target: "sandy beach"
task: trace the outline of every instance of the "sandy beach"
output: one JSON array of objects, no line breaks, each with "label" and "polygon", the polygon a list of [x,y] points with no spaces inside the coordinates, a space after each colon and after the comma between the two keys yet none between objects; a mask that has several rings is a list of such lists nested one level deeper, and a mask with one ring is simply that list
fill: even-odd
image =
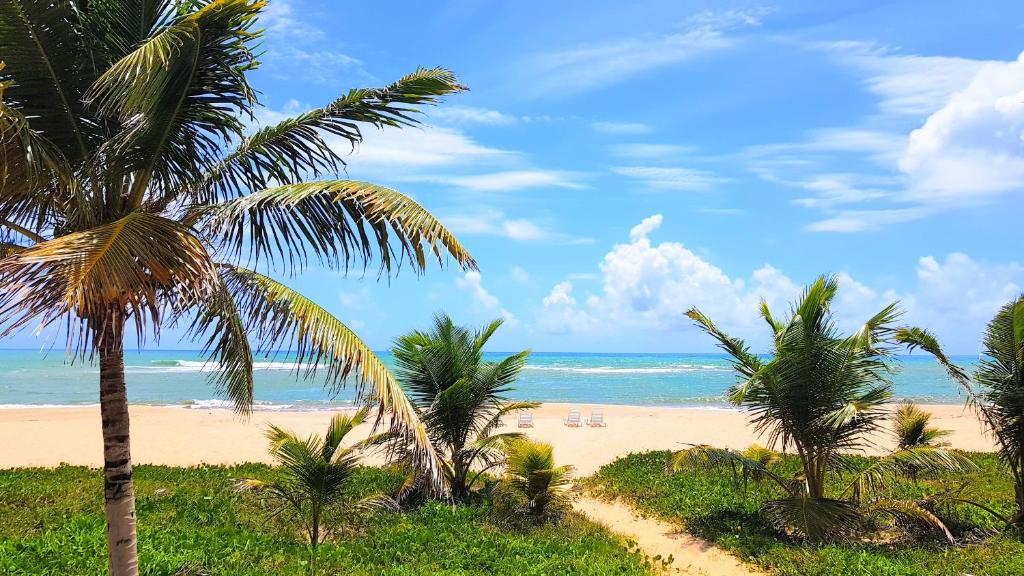
[{"label": "sandy beach", "polygon": [[[742,412],[735,410],[604,405],[607,428],[568,428],[561,422],[572,405],[551,403],[535,411],[535,428],[522,430],[534,438],[554,444],[559,462],[575,465],[578,475],[590,475],[602,465],[628,453],[659,449],[678,449],[687,443],[704,443],[741,449],[758,441]],[[269,461],[264,431],[270,422],[302,434],[322,433],[332,413],[328,411],[290,411],[256,412],[246,420],[227,410],[156,406],[132,406],[132,457],[137,464],[160,464],[181,466]],[[36,466],[49,467],[64,463],[97,467],[103,464],[99,407],[65,408],[16,408],[0,410],[0,436],[8,439],[0,453],[0,468]],[[985,437],[977,417],[960,405],[929,405],[936,425],[953,431],[950,441],[954,447],[975,451],[993,450],[993,443]],[[580,405],[585,419],[597,405]],[[515,418],[509,418],[504,429],[515,430]]]}]

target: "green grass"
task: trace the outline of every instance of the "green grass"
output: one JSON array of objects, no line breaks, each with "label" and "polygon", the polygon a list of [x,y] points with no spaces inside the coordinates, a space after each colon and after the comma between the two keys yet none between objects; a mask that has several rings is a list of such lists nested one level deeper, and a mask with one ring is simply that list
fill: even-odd
[{"label": "green grass", "polygon": [[[906,542],[883,544],[861,543],[811,546],[788,539],[773,528],[760,512],[760,502],[777,494],[768,487],[751,486],[746,495],[737,490],[729,472],[692,472],[671,475],[665,472],[670,453],[664,451],[630,455],[605,466],[587,481],[594,491],[606,497],[619,498],[640,510],[683,525],[690,531],[778,575],[882,575],[959,576],[963,574],[1006,576],[1024,574],[1024,545],[1018,532],[1006,532],[990,538],[977,538],[979,543],[954,547],[935,542]],[[922,480],[918,486],[904,481],[890,490],[893,497],[911,497],[969,484],[965,495],[1009,516],[1013,507],[1011,482],[993,454],[971,454],[980,470],[967,474]],[[1000,526],[987,514],[967,505],[940,510],[954,531],[965,536]],[[789,475],[799,468],[796,459],[788,456],[778,466],[781,473]],[[841,479],[832,479],[832,494],[842,483]]]},{"label": "green grass", "polygon": [[[503,529],[493,524],[484,506],[452,506],[434,502],[409,513],[378,512],[354,518],[353,527],[320,547],[315,573],[358,575],[478,574],[535,575],[587,574],[592,575],[651,574],[642,556],[626,551],[622,541],[596,525],[574,516],[566,524],[519,531]],[[237,493],[232,487],[233,479],[244,477],[267,479],[274,472],[265,465],[247,465],[236,467],[173,468],[142,465],[135,470],[142,574],[153,575],[221,575],[308,574],[308,554],[294,521],[271,521],[256,497]],[[101,474],[95,470],[65,466],[54,470],[26,469],[0,472],[0,575],[92,575],[105,573],[106,561]],[[359,472],[352,487],[353,496],[367,495],[394,486],[401,478],[385,470],[366,468]]]}]

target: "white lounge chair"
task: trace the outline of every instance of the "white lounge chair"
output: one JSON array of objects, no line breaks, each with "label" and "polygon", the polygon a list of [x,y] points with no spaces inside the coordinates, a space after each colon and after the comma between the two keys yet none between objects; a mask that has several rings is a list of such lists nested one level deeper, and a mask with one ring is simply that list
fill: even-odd
[{"label": "white lounge chair", "polygon": [[534,428],[534,423],[532,411],[528,410],[520,410],[518,414],[518,428]]},{"label": "white lounge chair", "polygon": [[574,408],[569,411],[567,417],[563,421],[564,425],[568,427],[579,427],[582,425],[581,412],[578,408]]},{"label": "white lounge chair", "polygon": [[603,408],[596,408],[592,410],[590,418],[587,421],[588,426],[595,427],[603,427],[608,426],[604,419],[604,413]]}]

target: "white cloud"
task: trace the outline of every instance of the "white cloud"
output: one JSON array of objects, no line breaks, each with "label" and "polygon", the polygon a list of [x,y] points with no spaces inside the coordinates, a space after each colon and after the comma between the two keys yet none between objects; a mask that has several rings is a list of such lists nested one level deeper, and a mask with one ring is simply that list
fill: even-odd
[{"label": "white cloud", "polygon": [[923,217],[928,213],[925,209],[918,207],[898,209],[881,209],[857,211],[853,210],[841,211],[835,216],[814,222],[808,225],[806,229],[813,232],[826,232],[849,233],[875,230],[885,226],[916,220]]},{"label": "white cloud", "polygon": [[492,294],[483,286],[483,282],[481,274],[476,271],[467,271],[464,276],[456,279],[456,285],[461,289],[468,291],[471,295],[475,303],[485,312],[492,312],[496,311],[509,325],[514,325],[519,322],[514,315],[506,309],[502,307],[498,298]]},{"label": "white cloud", "polygon": [[[656,214],[631,229],[629,243],[615,245],[599,263],[601,290],[580,301],[569,281],[558,282],[543,300],[539,324],[552,333],[575,332],[597,334],[613,328],[622,333],[671,330],[680,336],[696,334],[683,312],[696,306],[729,332],[747,339],[756,351],[766,349],[769,343],[758,313],[758,304],[763,298],[777,314],[784,314],[810,277],[795,281],[768,263],[744,276],[732,276],[676,241],[653,244],[647,236],[663,222]],[[929,255],[919,259],[905,290],[881,289],[862,283],[847,272],[838,273],[840,288],[833,310],[840,330],[851,331],[890,302],[900,301],[906,312],[902,322],[934,330],[947,350],[957,353],[976,351],[985,325],[1000,307],[1020,294],[1024,285],[1024,266],[1016,263],[998,264],[979,262],[962,253],[951,253],[941,260]],[[709,341],[690,338],[689,345],[710,347]]]},{"label": "white cloud", "polygon": [[591,124],[592,129],[598,132],[612,134],[625,134],[632,135],[645,134],[653,131],[653,128],[647,124],[635,122],[620,122],[603,121],[599,122],[595,122]]},{"label": "white cloud", "polygon": [[498,210],[481,210],[470,213],[457,213],[440,216],[440,220],[445,223],[448,229],[457,234],[468,235],[481,235],[498,236],[521,242],[549,242],[573,244],[578,243],[588,243],[593,240],[585,238],[576,238],[550,230],[535,221],[524,218],[509,218],[502,212]]},{"label": "white cloud", "polygon": [[260,16],[260,23],[265,30],[267,35],[278,35],[291,38],[300,38],[308,40],[317,40],[323,37],[323,31],[314,25],[299,18],[295,13],[294,0],[274,0],[263,9]]},{"label": "white cloud", "polygon": [[984,63],[980,61],[954,57],[909,55],[898,53],[870,42],[843,41],[813,44],[812,48],[829,50],[840,61],[862,72],[864,88],[880,97],[879,109],[883,114],[919,116],[926,115],[943,106],[951,95],[962,88],[975,74]]},{"label": "white cloud", "polygon": [[[484,146],[457,129],[443,127],[428,127],[428,128],[364,130],[364,141],[346,160],[350,162],[350,170],[387,171],[388,175],[397,176],[415,174],[425,168],[447,167],[498,163],[512,157],[516,153]],[[350,148],[348,142],[338,137],[327,137],[328,144],[337,150],[347,152]]]},{"label": "white cloud", "polygon": [[497,111],[483,108],[456,106],[443,106],[431,111],[430,115],[432,119],[445,123],[464,124],[474,124],[498,126],[514,125],[520,122],[522,118]]},{"label": "white cloud", "polygon": [[630,230],[629,237],[631,241],[636,241],[646,237],[652,232],[658,229],[661,225],[663,221],[663,216],[660,214],[656,214],[644,219]]},{"label": "white cloud", "polygon": [[980,61],[942,57],[903,55],[867,43],[815,44],[830,51],[843,63],[862,73],[865,87],[880,98],[878,108],[880,115],[873,123],[883,129],[841,128],[813,134],[801,142],[758,146],[746,150],[749,168],[767,181],[808,191],[813,194],[793,199],[795,204],[824,212],[824,217],[807,226],[808,230],[823,232],[859,232],[918,219],[950,210],[991,201],[995,196],[1024,190],[1024,53],[1015,61]]},{"label": "white cloud", "polygon": [[569,94],[605,87],[654,69],[686,62],[733,46],[736,41],[725,33],[732,29],[759,25],[756,12],[730,11],[726,12],[707,12],[688,20],[681,31],[664,34],[648,34],[614,39],[565,50],[535,55],[527,64],[537,77],[534,85],[528,88],[534,95],[541,96],[554,93]]},{"label": "white cloud", "polygon": [[589,330],[597,325],[597,319],[588,312],[579,308],[575,299],[572,295],[573,287],[572,282],[564,281],[555,285],[550,292],[543,300],[543,315],[540,321],[542,327],[551,333],[563,333],[580,332]]},{"label": "white cloud", "polygon": [[569,282],[558,283],[544,301],[544,325],[551,332],[588,330],[593,327],[615,325],[651,330],[677,329],[690,324],[683,315],[686,310],[695,306],[729,326],[748,326],[756,320],[757,305],[762,297],[776,306],[798,294],[800,288],[776,269],[767,265],[753,272],[749,280],[731,278],[718,268],[679,243],[667,242],[655,245],[647,237],[663,223],[662,215],[652,215],[631,229],[628,244],[617,244],[606,254],[599,266],[602,281],[601,292],[588,298],[585,307],[578,305]]},{"label": "white cloud", "polygon": [[[911,320],[933,329],[949,337],[977,341],[985,324],[1002,306],[1020,294],[1024,285],[1024,267],[1016,263],[1000,265],[981,263],[962,253],[950,253],[942,262],[932,256],[926,256],[919,259],[916,272],[918,283],[917,291],[905,298]],[[960,346],[959,351],[970,350]]]},{"label": "white cloud", "polygon": [[655,160],[672,158],[692,153],[700,150],[695,146],[672,144],[628,143],[611,146],[611,152],[616,155],[626,158],[637,159],[648,159]]},{"label": "white cloud", "polygon": [[659,167],[632,166],[628,167],[611,167],[611,172],[624,176],[635,179],[651,189],[668,190],[705,191],[718,184],[727,183],[730,179],[718,176],[710,171],[677,167]]},{"label": "white cloud", "polygon": [[325,32],[315,24],[315,15],[303,19],[300,14],[312,14],[312,10],[296,0],[274,0],[261,13],[260,24],[265,30],[267,42],[275,47],[261,58],[269,73],[278,79],[294,79],[322,84],[336,84],[341,80],[375,81],[373,77],[365,71],[361,61],[347,54],[324,47],[328,45],[324,40]]},{"label": "white cloud", "polygon": [[989,62],[980,67],[969,83],[953,95],[945,105],[930,115],[921,127],[910,134],[906,152],[899,164],[900,169],[912,179],[908,197],[926,202],[972,200],[1024,188],[1024,52],[1014,62]]},{"label": "white cloud", "polygon": [[523,268],[519,266],[513,266],[510,271],[509,275],[513,282],[521,284],[525,284],[529,283],[531,277],[528,271]]},{"label": "white cloud", "polygon": [[579,189],[584,187],[575,181],[576,175],[571,173],[564,172],[533,169],[535,170],[514,170],[462,176],[443,177],[436,179],[440,182],[454,185],[471,190],[480,191],[510,191],[533,188],[560,188]]}]

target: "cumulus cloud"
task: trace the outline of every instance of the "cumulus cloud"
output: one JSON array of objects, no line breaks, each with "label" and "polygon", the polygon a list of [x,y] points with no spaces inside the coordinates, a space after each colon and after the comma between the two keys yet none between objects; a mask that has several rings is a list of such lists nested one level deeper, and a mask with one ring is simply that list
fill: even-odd
[{"label": "cumulus cloud", "polygon": [[927,201],[972,199],[1024,188],[1024,52],[1015,62],[986,62],[965,87],[952,95],[947,103],[928,117],[922,126],[911,133],[905,154],[899,164],[900,169],[912,179],[909,197]]},{"label": "cumulus cloud", "polygon": [[659,214],[646,218],[630,230],[630,243],[616,245],[604,257],[599,266],[602,281],[601,292],[587,299],[585,307],[578,304],[572,293],[572,284],[568,281],[557,284],[543,302],[547,327],[553,331],[583,330],[606,323],[658,330],[678,328],[688,323],[683,316],[683,311],[696,306],[732,325],[749,324],[756,315],[757,305],[762,297],[776,305],[798,293],[798,287],[777,269],[767,265],[753,272],[749,279],[733,279],[720,269],[677,242],[652,243],[648,236],[662,224],[664,218]]},{"label": "cumulus cloud", "polygon": [[639,224],[631,228],[629,235],[631,241],[636,241],[640,239],[645,238],[652,232],[659,228],[663,221],[663,216],[660,214],[656,214],[642,220]]},{"label": "cumulus cloud", "polygon": [[763,145],[745,150],[750,169],[768,181],[809,191],[811,195],[794,199],[795,204],[824,212],[825,217],[809,225],[808,230],[822,232],[859,232],[918,219],[968,205],[982,204],[996,196],[1024,189],[1024,53],[1014,61],[985,61],[935,56],[904,55],[872,44],[842,42],[813,45],[833,53],[835,58],[861,72],[865,89],[879,96],[878,115],[872,123],[882,128],[867,131],[859,127],[836,128],[810,135],[804,142]]},{"label": "cumulus cloud", "polygon": [[[631,229],[628,243],[615,245],[604,257],[598,266],[601,285],[596,293],[578,297],[570,280],[557,283],[542,301],[541,326],[551,333],[597,333],[609,330],[668,331],[692,344],[679,344],[679,350],[691,345],[708,350],[710,343],[698,338],[683,312],[697,306],[725,329],[747,339],[759,350],[770,344],[759,318],[758,307],[762,299],[778,314],[784,314],[810,277],[796,281],[768,263],[745,275],[733,276],[678,242],[653,243],[648,236],[660,226],[664,218],[655,214]],[[844,272],[838,274],[840,290],[833,309],[839,328],[849,332],[890,302],[899,300],[906,311],[905,322],[934,330],[949,350],[964,352],[976,351],[983,328],[998,308],[1022,292],[1024,269],[1019,263],[994,264],[977,261],[962,253],[951,253],[941,260],[931,255],[920,258],[904,290],[873,287]]]},{"label": "cumulus cloud", "polygon": [[509,325],[516,325],[518,321],[514,315],[509,311],[501,306],[499,299],[491,293],[484,287],[482,276],[478,271],[467,271],[464,276],[456,279],[456,284],[459,288],[469,292],[475,303],[482,311],[489,312],[497,312]]}]

